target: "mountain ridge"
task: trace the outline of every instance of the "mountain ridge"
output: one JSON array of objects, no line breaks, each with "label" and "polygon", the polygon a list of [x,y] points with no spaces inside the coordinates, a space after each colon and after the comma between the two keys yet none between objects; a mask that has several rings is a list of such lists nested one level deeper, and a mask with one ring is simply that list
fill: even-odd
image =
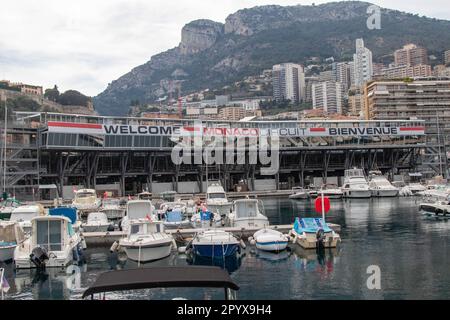
[{"label": "mountain ridge", "polygon": [[424,17],[389,9],[381,9],[381,30],[369,30],[366,25],[368,16],[367,9],[372,3],[355,1],[325,3],[314,6],[288,6],[268,5],[239,10],[226,18],[225,24],[205,19],[191,21],[182,28],[180,44],[176,47],[155,55],[147,62],[134,68],[128,73],[110,83],[107,89],[94,98],[94,104],[99,113],[107,115],[126,115],[131,100],[138,100],[142,103],[149,103],[167,95],[171,89],[171,81],[181,82],[183,94],[207,88],[216,88],[236,81],[246,76],[256,74],[274,64],[289,61],[303,63],[308,57],[317,56],[322,58],[332,56],[341,60],[349,60],[354,50],[354,40],[361,37],[365,39],[367,45],[373,52],[375,61],[379,60],[404,44],[411,42],[427,47],[430,54],[437,54],[446,49],[445,45],[450,43],[450,21]]}]

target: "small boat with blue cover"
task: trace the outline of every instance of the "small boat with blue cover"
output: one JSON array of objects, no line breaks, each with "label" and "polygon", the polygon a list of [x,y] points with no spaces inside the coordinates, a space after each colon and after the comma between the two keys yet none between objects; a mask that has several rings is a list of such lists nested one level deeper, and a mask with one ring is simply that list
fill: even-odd
[{"label": "small boat with blue cover", "polygon": [[196,234],[192,241],[188,247],[192,246],[193,253],[199,256],[214,258],[222,258],[234,255],[236,252],[240,251],[240,243],[236,237],[230,233],[221,230],[215,229],[210,230],[206,230]]},{"label": "small boat with blue cover", "polygon": [[303,218],[301,219],[297,217],[295,221],[293,229],[290,231],[289,235],[293,243],[297,243],[299,245],[303,248],[308,249],[313,249],[322,247],[325,248],[332,248],[336,247],[341,240],[340,236],[329,227],[326,222],[324,222],[322,218]]},{"label": "small boat with blue cover", "polygon": [[164,217],[165,215],[164,224],[165,228],[170,229],[176,229],[190,227],[190,223],[189,219],[186,218],[181,210],[177,209],[173,210],[169,210],[165,212]]}]

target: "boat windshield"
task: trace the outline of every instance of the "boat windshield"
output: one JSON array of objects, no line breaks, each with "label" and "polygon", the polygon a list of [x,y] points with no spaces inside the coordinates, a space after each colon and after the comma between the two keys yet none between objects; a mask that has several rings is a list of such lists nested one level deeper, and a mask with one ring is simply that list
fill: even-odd
[{"label": "boat windshield", "polygon": [[212,193],[208,194],[209,199],[226,199],[226,197],[225,193]]},{"label": "boat windshield", "polygon": [[82,198],[95,197],[95,194],[91,192],[81,192],[76,194],[76,198]]},{"label": "boat windshield", "polygon": [[36,244],[44,248],[48,251],[61,251],[63,246],[62,241],[62,234],[61,221],[57,220],[45,220],[41,221],[37,221],[36,228]]},{"label": "boat windshield", "polygon": [[116,206],[120,205],[120,201],[117,199],[105,199],[104,201],[103,199],[103,204],[106,205],[118,205]]},{"label": "boat windshield", "polygon": [[258,210],[257,201],[244,201],[240,202],[236,202],[236,218],[256,217],[258,212]]}]

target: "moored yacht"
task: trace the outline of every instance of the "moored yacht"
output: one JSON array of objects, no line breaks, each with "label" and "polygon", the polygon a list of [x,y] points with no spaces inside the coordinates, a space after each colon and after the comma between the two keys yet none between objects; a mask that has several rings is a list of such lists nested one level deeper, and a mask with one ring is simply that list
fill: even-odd
[{"label": "moored yacht", "polygon": [[162,221],[153,221],[147,218],[140,218],[140,219],[129,220],[129,225],[127,237],[120,240],[119,243],[120,248],[123,248],[128,258],[131,260],[139,262],[148,262],[164,258],[170,255],[174,241],[172,236],[169,235],[164,232],[164,226]]},{"label": "moored yacht", "polygon": [[110,220],[115,220],[123,218],[125,214],[125,208],[121,206],[120,201],[119,199],[107,198],[102,200],[102,206],[100,210],[100,211],[106,214],[107,218]]},{"label": "moored yacht", "polygon": [[223,218],[229,214],[232,207],[232,203],[227,199],[225,191],[223,187],[218,183],[213,183],[208,186],[207,190],[206,199],[206,204],[208,208],[211,212],[218,212]]},{"label": "moored yacht", "polygon": [[293,194],[289,195],[289,199],[298,200],[308,199],[309,197],[308,191],[305,189],[301,187],[293,187],[292,190]]},{"label": "moored yacht", "polygon": [[395,197],[399,195],[399,189],[391,184],[387,178],[379,171],[369,171],[369,187],[371,191],[371,195],[374,197]]},{"label": "moored yacht", "polygon": [[40,205],[29,205],[25,206],[21,206],[13,210],[11,214],[10,221],[14,221],[18,223],[21,227],[25,233],[30,234],[31,232],[31,219],[40,215],[44,215],[44,208]]},{"label": "moored yacht", "polygon": [[147,219],[155,221],[159,220],[155,212],[155,208],[150,200],[131,200],[127,202],[126,216],[122,220],[120,225],[123,231],[128,232],[129,222],[132,220],[143,219]]},{"label": "moored yacht", "polygon": [[293,229],[290,231],[289,235],[291,238],[293,243],[300,245],[303,249],[313,249],[322,247],[325,248],[334,248],[340,243],[341,239],[339,235],[330,228],[322,218],[296,218]]},{"label": "moored yacht", "polygon": [[365,177],[362,169],[355,168],[353,169],[345,170],[345,175],[343,187],[341,188],[343,192],[343,196],[346,198],[371,198],[371,192],[369,186]]},{"label": "moored yacht", "polygon": [[69,218],[62,216],[41,216],[31,219],[32,227],[31,237],[26,240],[15,248],[14,257],[16,268],[21,269],[52,267],[64,267],[75,260],[80,260],[82,256],[82,239],[79,233],[75,231]]},{"label": "moored yacht", "polygon": [[75,197],[72,203],[72,206],[82,213],[86,213],[94,211],[97,211],[101,205],[101,199],[97,197],[96,191],[92,189],[82,189],[75,191]]},{"label": "moored yacht", "polygon": [[341,199],[343,196],[343,191],[334,184],[324,184],[321,190],[317,191],[318,195],[320,195],[323,193],[324,196],[329,198],[330,199]]},{"label": "moored yacht", "polygon": [[210,230],[206,230],[196,234],[191,242],[186,249],[191,248],[194,254],[200,256],[214,258],[219,258],[217,259],[228,257],[233,255],[240,250],[240,243],[235,236],[228,232],[221,230],[215,229]]},{"label": "moored yacht", "polygon": [[262,209],[258,200],[256,199],[240,199],[235,201],[234,202],[232,212],[228,217],[228,222],[231,227],[248,228],[256,228],[260,229],[270,225],[267,217],[261,213]]}]

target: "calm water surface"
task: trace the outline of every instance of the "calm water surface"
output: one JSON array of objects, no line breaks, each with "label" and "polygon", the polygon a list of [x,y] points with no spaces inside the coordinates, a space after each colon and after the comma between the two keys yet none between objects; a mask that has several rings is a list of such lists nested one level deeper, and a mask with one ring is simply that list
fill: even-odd
[{"label": "calm water surface", "polygon": [[[324,255],[317,255],[315,250],[306,251],[292,245],[291,250],[280,254],[262,253],[248,246],[241,258],[227,260],[224,266],[241,288],[238,293],[238,299],[450,299],[450,221],[425,218],[418,213],[416,198],[395,198],[391,199],[351,200],[332,200],[332,207],[327,221],[341,224],[342,244],[338,250],[326,250]],[[124,255],[109,254],[109,248],[88,248],[86,252],[87,262],[79,267],[70,267],[66,270],[47,270],[44,274],[33,271],[14,271],[11,264],[6,265],[6,275],[11,287],[7,299],[79,299],[82,293],[96,278],[100,273],[109,270],[138,267],[136,263],[128,261]],[[105,296],[110,299],[171,299],[177,297],[192,299],[220,299],[224,296],[222,290],[200,289],[154,289],[123,293],[112,293]],[[315,216],[313,201],[296,201],[284,199],[263,200],[265,211],[272,224],[283,224],[292,223],[295,216]],[[195,264],[210,265],[212,261],[206,260],[187,261],[186,255],[175,255],[140,267]],[[368,290],[366,283],[369,276],[366,272],[369,265],[378,265],[381,270],[381,290]]]}]

